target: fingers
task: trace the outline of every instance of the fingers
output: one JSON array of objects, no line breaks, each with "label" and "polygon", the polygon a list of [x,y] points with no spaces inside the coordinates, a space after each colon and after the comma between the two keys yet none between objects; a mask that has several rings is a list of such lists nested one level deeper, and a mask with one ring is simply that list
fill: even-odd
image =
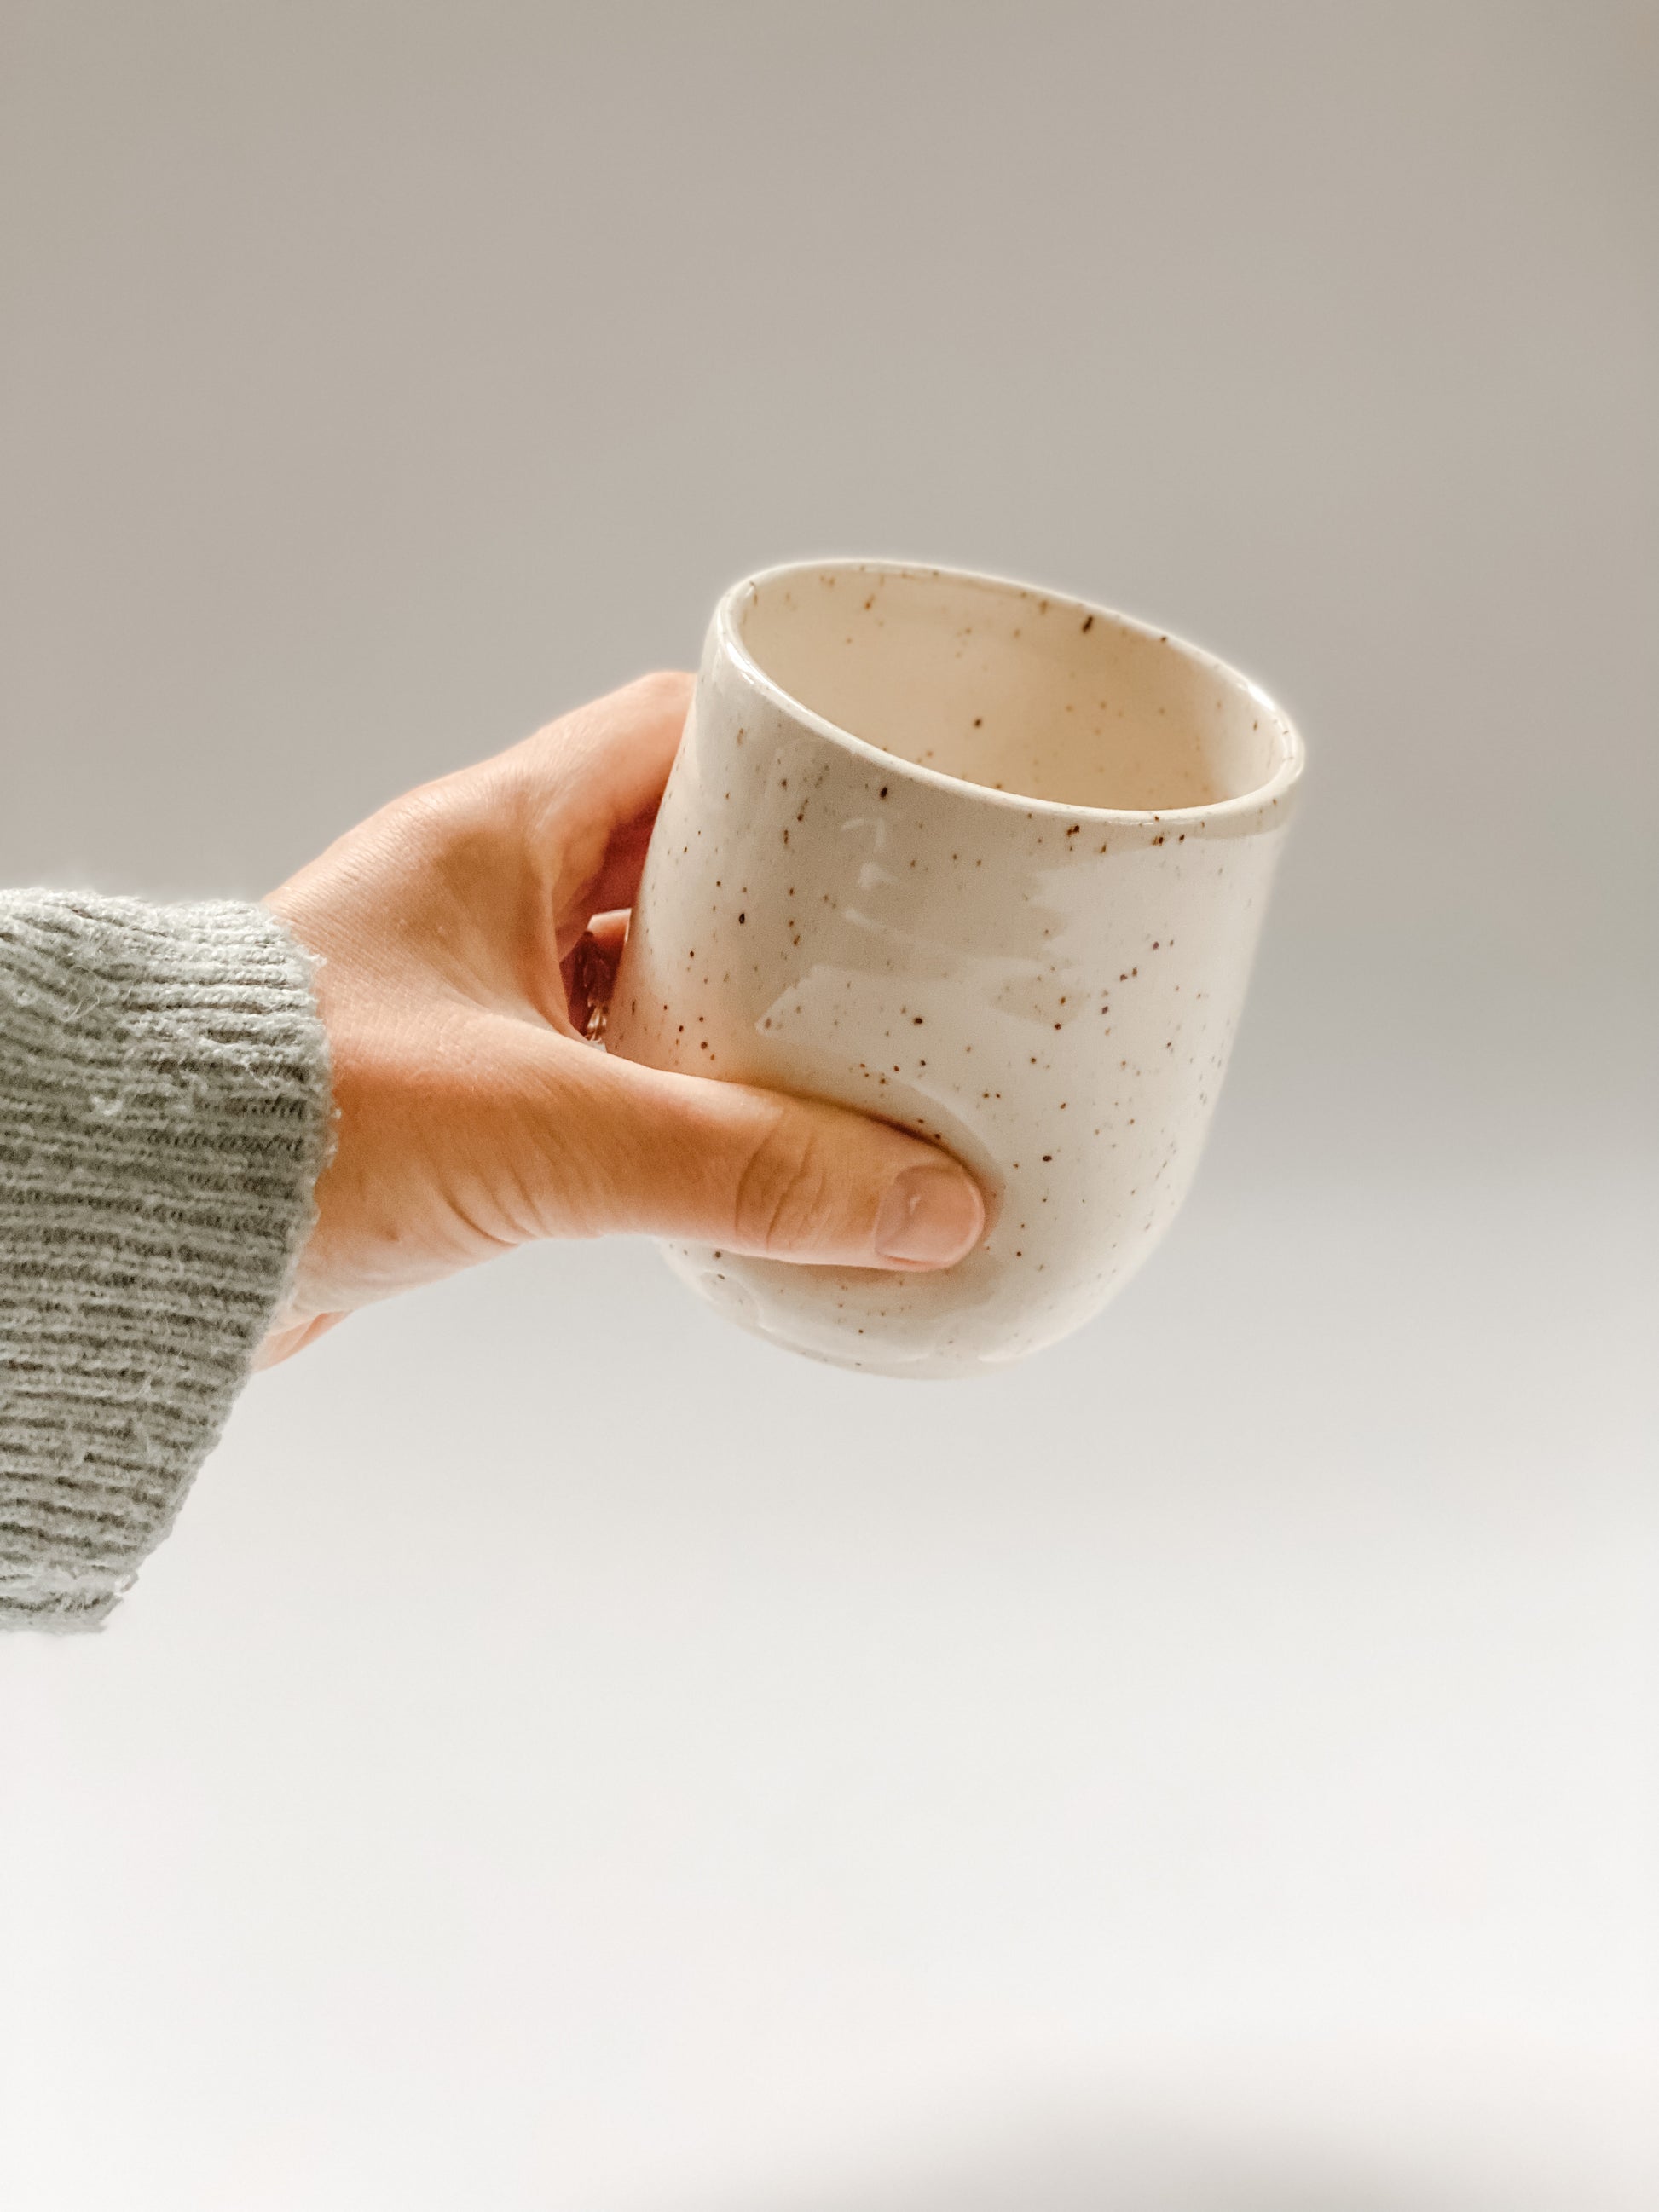
[{"label": "fingers", "polygon": [[602,1036],[617,970],[625,943],[629,916],[624,911],[594,915],[582,936],[562,964],[570,1024],[578,1035],[592,1040]]},{"label": "fingers", "polygon": [[591,805],[597,794],[623,819],[654,806],[670,771],[695,687],[695,677],[688,672],[665,671],[643,676],[592,702],[571,711],[513,748],[504,758],[513,761],[526,778],[526,787],[557,804],[568,803],[574,793]]},{"label": "fingers", "polygon": [[631,905],[653,822],[675,757],[696,684],[686,672],[663,672],[640,679],[560,719],[502,757],[524,795],[531,838],[559,856],[560,931],[581,927],[591,913]]},{"label": "fingers", "polygon": [[950,1266],[972,1251],[984,1232],[987,1211],[978,1187],[958,1163],[932,1146],[850,1111],[746,1085],[665,1073],[548,1039],[560,1066],[544,1092],[544,1138],[554,1213],[568,1210],[561,1189],[574,1147],[581,1162],[580,1222],[548,1220],[541,1234],[642,1232],[723,1247],[735,1252],[817,1264],[912,1270]]},{"label": "fingers", "polygon": [[599,1158],[617,1226],[723,1246],[737,1252],[817,1264],[901,1268],[947,1266],[966,1255],[982,1235],[986,1210],[976,1185],[957,1164],[929,1145],[843,1109],[742,1085],[671,1074],[595,1054],[590,1090],[605,1132]]}]

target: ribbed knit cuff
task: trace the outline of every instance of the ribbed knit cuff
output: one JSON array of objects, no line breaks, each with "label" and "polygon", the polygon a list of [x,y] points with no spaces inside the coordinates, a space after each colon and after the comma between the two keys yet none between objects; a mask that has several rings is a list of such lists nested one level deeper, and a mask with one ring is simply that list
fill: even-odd
[{"label": "ribbed knit cuff", "polygon": [[100,1624],[172,1522],[191,1479],[216,1439],[290,1279],[328,1140],[328,1070],[307,957],[267,909],[228,902],[163,908],[80,894],[0,892],[0,1626],[78,1630]]}]

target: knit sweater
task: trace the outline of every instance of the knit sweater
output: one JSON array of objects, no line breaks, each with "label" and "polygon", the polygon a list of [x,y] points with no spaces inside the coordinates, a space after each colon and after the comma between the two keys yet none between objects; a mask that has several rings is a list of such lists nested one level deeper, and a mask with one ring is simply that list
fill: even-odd
[{"label": "knit sweater", "polygon": [[216,1441],[285,1290],[312,1215],[312,1190],[325,1154],[329,1117],[326,1054],[306,957],[268,910],[230,902],[161,908],[84,895],[0,892],[0,1626],[69,1630],[100,1625],[171,1525],[192,1477]]}]

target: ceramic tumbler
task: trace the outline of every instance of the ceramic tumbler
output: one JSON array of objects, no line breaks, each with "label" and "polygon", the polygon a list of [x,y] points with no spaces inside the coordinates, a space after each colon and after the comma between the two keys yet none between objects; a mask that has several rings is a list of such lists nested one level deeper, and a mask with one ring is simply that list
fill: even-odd
[{"label": "ceramic tumbler", "polygon": [[938,1274],[802,1266],[680,1243],[664,1247],[672,1266],[704,1299],[743,1327],[815,1358],[892,1375],[942,1377],[997,1369],[1062,1337],[1103,1308],[1168,1229],[1190,1184],[1224,1072],[1304,757],[1297,732],[1256,685],[1201,650],[1106,609],[988,576],[880,562],[839,562],[772,569],[732,588],[714,611],[685,732],[653,834],[609,1014],[607,1048],[659,1067],[764,1085],[857,1108],[945,1146],[973,1170],[988,1192],[988,1231],[966,1260]]}]

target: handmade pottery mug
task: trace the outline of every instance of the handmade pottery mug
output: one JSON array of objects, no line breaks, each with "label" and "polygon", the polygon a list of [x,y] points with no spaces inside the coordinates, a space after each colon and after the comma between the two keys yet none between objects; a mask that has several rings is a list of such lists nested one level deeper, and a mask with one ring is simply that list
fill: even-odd
[{"label": "handmade pottery mug", "polygon": [[806,1267],[677,1243],[664,1247],[671,1264],[705,1299],[742,1326],[815,1358],[893,1375],[943,1376],[996,1368],[1057,1340],[1097,1311],[1150,1253],[1186,1195],[1221,1082],[1304,756],[1297,732],[1255,684],[1198,649],[1109,611],[987,576],[876,562],[838,562],[772,569],[733,587],[714,611],[686,731],[653,831],[609,1012],[607,1048],[655,1066],[743,1080],[839,1102],[941,1142],[971,1168],[988,1193],[988,1233],[966,1260],[940,1273]]}]

